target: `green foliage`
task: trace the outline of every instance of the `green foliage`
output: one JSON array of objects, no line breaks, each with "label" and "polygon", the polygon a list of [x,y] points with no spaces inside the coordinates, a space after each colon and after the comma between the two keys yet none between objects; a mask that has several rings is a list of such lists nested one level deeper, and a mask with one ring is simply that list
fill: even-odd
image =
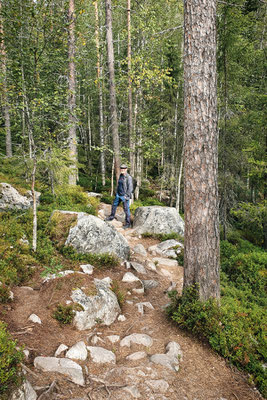
[{"label": "green foliage", "polygon": [[242,230],[243,235],[246,239],[259,246],[262,246],[264,243],[264,225],[267,226],[267,201],[263,201],[262,203],[252,204],[254,203],[239,203],[237,207],[231,210],[231,215],[235,217],[236,221],[237,228]]},{"label": "green foliage", "polygon": [[13,387],[18,385],[22,381],[20,364],[23,359],[23,354],[21,350],[17,349],[17,345],[16,341],[13,341],[11,335],[7,332],[6,327],[4,323],[0,321],[0,353],[1,357],[0,368],[0,395],[1,399],[7,399],[10,391]]},{"label": "green foliage", "polygon": [[204,303],[199,300],[197,286],[193,286],[185,290],[183,296],[177,296],[177,292],[170,293],[171,303],[167,311],[170,318],[183,328],[208,341],[212,348],[234,364],[250,373],[263,395],[266,395],[266,372],[262,366],[266,359],[267,351],[265,336],[266,322],[266,296],[265,292],[266,282],[266,253],[252,244],[240,238],[240,234],[232,233],[230,236],[233,243],[226,241],[221,241],[221,264],[222,268],[221,279],[221,306],[213,298]]},{"label": "green foliage", "polygon": [[87,262],[91,264],[100,269],[106,269],[113,268],[119,265],[119,260],[115,255],[106,253],[102,254],[93,254],[95,253],[82,254],[78,253],[73,247],[69,246],[63,246],[60,250],[62,255],[67,258],[74,261],[85,262]]},{"label": "green foliage", "polygon": [[6,303],[10,301],[11,300],[10,297],[10,290],[8,286],[4,284],[0,284],[0,303]]},{"label": "green foliage", "polygon": [[73,305],[66,305],[58,304],[52,315],[60,324],[71,324],[73,320],[75,313],[75,312],[73,309]]},{"label": "green foliage", "polygon": [[126,295],[124,291],[120,286],[117,280],[113,280],[112,284],[111,289],[115,294],[116,296],[120,307],[122,308],[124,304]]},{"label": "green foliage", "polygon": [[111,195],[105,192],[102,194],[101,201],[107,204],[112,204],[114,199],[114,196],[109,196]]},{"label": "green foliage", "polygon": [[143,233],[142,236],[144,238],[151,238],[159,240],[161,242],[172,239],[175,239],[183,243],[184,241],[184,237],[181,235],[175,232],[173,232],[169,234],[162,234],[150,233],[146,232],[148,233]]}]

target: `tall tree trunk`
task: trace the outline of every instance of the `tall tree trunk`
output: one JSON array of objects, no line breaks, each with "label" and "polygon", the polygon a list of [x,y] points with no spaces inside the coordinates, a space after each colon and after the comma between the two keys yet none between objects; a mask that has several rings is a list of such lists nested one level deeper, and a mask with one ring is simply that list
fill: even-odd
[{"label": "tall tree trunk", "polygon": [[69,67],[69,91],[68,96],[69,118],[69,152],[70,158],[72,162],[71,171],[69,175],[69,185],[76,185],[78,176],[77,165],[77,147],[76,124],[76,117],[75,113],[76,103],[76,82],[75,59],[75,0],[69,0],[68,20],[69,22],[68,30],[69,38],[68,45]]},{"label": "tall tree trunk", "polygon": [[36,201],[35,186],[35,182],[36,172],[37,162],[34,154],[34,160],[32,175],[32,185],[31,189],[33,201],[33,237],[32,242],[33,250],[35,253],[37,246],[37,206]]},{"label": "tall tree trunk", "polygon": [[185,40],[184,73],[184,111],[185,119],[184,123],[185,135],[185,172],[184,176],[185,196],[185,234],[184,289],[196,283],[199,285],[199,295],[201,300],[205,300],[211,297],[220,298],[219,261],[219,232],[217,175],[218,161],[217,100],[216,85],[216,0],[185,0],[184,7]]},{"label": "tall tree trunk", "polygon": [[128,136],[129,140],[130,160],[130,172],[134,177],[135,173],[135,153],[133,135],[132,131],[133,129],[133,123],[132,100],[132,90],[131,67],[131,0],[127,0],[127,20],[128,42],[127,50],[128,66]]},{"label": "tall tree trunk", "polygon": [[116,95],[115,82],[114,59],[113,37],[112,30],[112,19],[111,0],[105,0],[106,10],[106,28],[107,30],[106,34],[107,46],[108,68],[109,74],[109,86],[110,104],[111,128],[113,141],[113,145],[115,168],[116,179],[119,180],[120,170],[120,148],[118,128],[118,119],[117,110]]},{"label": "tall tree trunk", "polygon": [[102,185],[105,186],[105,169],[106,171],[105,162],[105,155],[104,151],[105,139],[104,128],[103,105],[103,95],[102,74],[103,74],[101,58],[100,53],[99,27],[99,25],[98,1],[94,1],[95,11],[95,38],[96,42],[97,60],[97,78],[98,82],[99,100],[99,119],[100,147],[101,145],[100,155],[101,171]]},{"label": "tall tree trunk", "polygon": [[4,115],[5,124],[6,140],[6,157],[12,157],[12,143],[10,123],[10,109],[8,96],[7,83],[7,60],[5,44],[4,39],[4,29],[1,10],[2,8],[2,1],[0,0],[0,57],[1,61],[0,61],[2,88],[2,100]]},{"label": "tall tree trunk", "polygon": [[138,112],[138,103],[140,108],[140,103],[142,95],[141,89],[139,88],[136,94],[136,98],[134,114],[135,135],[137,138],[137,144],[136,165],[136,178],[137,184],[135,192],[135,197],[138,201],[139,197],[140,188],[142,180],[142,130],[140,124],[139,126],[137,122]]}]

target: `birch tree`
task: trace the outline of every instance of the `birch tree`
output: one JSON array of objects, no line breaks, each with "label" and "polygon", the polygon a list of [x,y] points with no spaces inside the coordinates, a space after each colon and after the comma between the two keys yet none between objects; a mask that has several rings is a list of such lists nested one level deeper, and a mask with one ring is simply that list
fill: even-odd
[{"label": "birch tree", "polygon": [[218,137],[217,122],[216,64],[216,0],[185,0],[184,5],[184,25],[185,29],[184,58],[184,97],[185,167],[184,181],[185,193],[185,244],[184,277],[184,288],[197,283],[199,287],[199,293],[200,299],[205,300],[211,297],[220,298],[219,263],[219,225],[218,221],[217,154]]}]

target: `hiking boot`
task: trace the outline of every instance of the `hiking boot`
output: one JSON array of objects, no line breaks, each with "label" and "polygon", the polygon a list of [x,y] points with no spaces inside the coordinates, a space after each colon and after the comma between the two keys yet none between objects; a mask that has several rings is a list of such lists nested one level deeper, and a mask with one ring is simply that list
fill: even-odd
[{"label": "hiking boot", "polygon": [[111,216],[108,217],[104,220],[107,221],[112,221],[115,217],[111,215]]},{"label": "hiking boot", "polygon": [[131,224],[125,224],[123,227],[123,229],[127,229],[131,228]]}]

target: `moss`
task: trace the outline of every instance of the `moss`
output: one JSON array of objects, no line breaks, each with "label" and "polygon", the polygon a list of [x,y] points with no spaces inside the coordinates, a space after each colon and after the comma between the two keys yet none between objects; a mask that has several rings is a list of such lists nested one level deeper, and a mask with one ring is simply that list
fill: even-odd
[{"label": "moss", "polygon": [[55,211],[52,216],[48,227],[48,230],[50,234],[50,238],[54,244],[58,247],[63,246],[68,236],[70,228],[76,225],[77,223],[77,214],[62,213],[59,211]]}]

